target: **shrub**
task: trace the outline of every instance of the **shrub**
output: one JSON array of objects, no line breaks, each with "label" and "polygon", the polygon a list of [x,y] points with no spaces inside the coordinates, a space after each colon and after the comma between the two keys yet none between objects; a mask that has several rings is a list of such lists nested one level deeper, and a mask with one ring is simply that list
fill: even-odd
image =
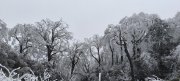
[{"label": "shrub", "polygon": [[[39,76],[40,79],[38,79],[38,76],[35,76],[34,72],[28,67],[20,69],[21,68],[17,68],[10,71],[8,68],[0,64],[0,68],[1,66],[0,71],[0,81],[22,81],[20,80],[27,81],[51,81],[49,80],[51,76],[45,69],[43,76]],[[15,71],[19,70],[23,71],[26,70],[24,71],[28,70],[31,72],[27,73],[22,74],[22,76],[19,76],[21,75],[15,72]],[[57,81],[55,80],[50,80],[53,81]]]}]

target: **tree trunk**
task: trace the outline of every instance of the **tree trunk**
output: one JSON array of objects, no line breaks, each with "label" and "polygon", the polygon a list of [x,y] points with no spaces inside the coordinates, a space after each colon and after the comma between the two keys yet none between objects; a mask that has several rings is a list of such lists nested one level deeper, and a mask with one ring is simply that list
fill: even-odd
[{"label": "tree trunk", "polygon": [[115,60],[116,64],[119,64],[119,57],[120,56],[116,55],[116,59]]},{"label": "tree trunk", "polygon": [[23,53],[23,45],[20,45],[20,47],[19,52],[22,53]]},{"label": "tree trunk", "polygon": [[112,58],[111,56],[112,62],[113,63],[111,63],[113,67],[114,63],[114,53],[112,49],[111,48]]},{"label": "tree trunk", "polygon": [[101,81],[101,73],[99,73],[99,81]]},{"label": "tree trunk", "polygon": [[122,43],[123,43],[121,31],[120,29],[119,37],[120,43],[121,55],[121,64],[123,61],[123,50]]},{"label": "tree trunk", "polygon": [[101,64],[101,59],[100,52],[99,48],[97,48],[98,54],[98,59],[99,67]]},{"label": "tree trunk", "polygon": [[124,47],[124,50],[129,61],[131,72],[132,73],[130,73],[132,78],[131,81],[135,81],[134,72],[133,68],[134,68],[130,55],[127,48],[127,44],[124,40],[124,45],[123,43]]},{"label": "tree trunk", "polygon": [[123,61],[123,55],[121,55],[121,64]]},{"label": "tree trunk", "polygon": [[71,67],[71,77],[72,77],[75,65],[76,64],[72,64]]},{"label": "tree trunk", "polygon": [[133,43],[133,56],[137,55],[136,54],[136,47]]},{"label": "tree trunk", "polygon": [[51,61],[52,57],[50,52],[48,50],[48,61]]},{"label": "tree trunk", "polygon": [[111,41],[109,39],[109,47],[112,55],[111,56],[111,61],[112,59],[111,64],[113,67],[114,63],[114,50],[111,45]]},{"label": "tree trunk", "polygon": [[46,48],[47,46],[47,51],[48,61],[51,61],[52,57],[51,52],[52,54],[52,51],[50,47],[50,46],[47,45]]}]

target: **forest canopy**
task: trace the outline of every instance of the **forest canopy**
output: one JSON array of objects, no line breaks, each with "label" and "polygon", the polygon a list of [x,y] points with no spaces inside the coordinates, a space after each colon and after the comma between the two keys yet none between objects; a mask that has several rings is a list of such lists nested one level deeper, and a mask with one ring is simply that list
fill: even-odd
[{"label": "forest canopy", "polygon": [[[54,81],[146,81],[148,77],[159,78],[163,80],[172,80],[180,78],[180,11],[174,17],[167,19],[162,19],[156,14],[148,14],[141,12],[142,13],[134,14],[129,17],[125,17],[120,20],[118,24],[112,24],[110,23],[104,31],[104,35],[101,36],[96,34],[91,37],[84,38],[84,41],[73,41],[73,34],[67,29],[69,28],[68,23],[66,23],[61,19],[54,21],[50,19],[43,19],[33,24],[26,24],[22,23],[16,25],[12,28],[7,27],[7,23],[1,20],[0,21],[0,68],[1,66],[0,75],[0,81],[12,81],[11,79],[15,79],[13,81],[29,81],[30,79],[34,81],[47,81],[45,80]],[[17,77],[20,76],[27,76],[28,73],[28,79],[23,77]],[[13,75],[13,73],[17,73],[18,75]]]}]

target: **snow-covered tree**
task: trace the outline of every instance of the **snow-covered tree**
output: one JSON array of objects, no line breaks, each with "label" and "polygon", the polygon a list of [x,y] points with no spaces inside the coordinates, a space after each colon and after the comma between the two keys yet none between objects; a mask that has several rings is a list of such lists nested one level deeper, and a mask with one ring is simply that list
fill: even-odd
[{"label": "snow-covered tree", "polygon": [[8,29],[6,23],[4,22],[0,19],[0,41],[8,42],[7,41],[7,35]]},{"label": "snow-covered tree", "polygon": [[11,40],[12,38],[12,45],[15,45],[15,49],[17,49],[19,53],[24,54],[24,56],[27,55],[27,54],[29,50],[33,45],[34,43],[33,42],[33,38],[34,34],[33,36],[34,32],[33,29],[33,25],[29,24],[17,24],[16,26],[11,29],[10,28],[9,35],[9,39]]},{"label": "snow-covered tree", "polygon": [[70,46],[68,50],[69,50],[68,53],[69,55],[68,56],[70,60],[71,70],[70,69],[71,78],[77,65],[80,61],[80,58],[81,56],[84,52],[83,43],[77,43],[79,42],[75,43],[71,46]]},{"label": "snow-covered tree", "polygon": [[64,51],[65,50],[65,46],[68,42],[68,40],[72,38],[71,34],[68,30],[67,32],[68,25],[64,22],[61,20],[57,21],[53,21],[48,19],[45,19],[41,20],[42,21],[36,23],[36,27],[35,32],[37,33],[35,37],[36,39],[36,43],[41,47],[42,51],[45,51],[47,55],[48,61],[51,61],[53,57],[53,55],[57,55],[56,54]]}]

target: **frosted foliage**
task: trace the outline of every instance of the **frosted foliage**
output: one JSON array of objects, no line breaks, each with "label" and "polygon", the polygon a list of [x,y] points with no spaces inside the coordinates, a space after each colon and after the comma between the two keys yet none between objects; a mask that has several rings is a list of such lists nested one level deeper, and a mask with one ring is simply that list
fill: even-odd
[{"label": "frosted foliage", "polygon": [[[13,69],[11,72],[7,67],[6,67],[0,64],[0,81],[21,81],[23,79],[26,81],[39,81],[37,76],[35,76],[33,71],[30,69],[31,75],[30,73],[26,73],[21,76],[19,76],[19,74],[14,71],[16,71],[20,69],[20,68]],[[41,77],[42,76],[38,76],[40,77],[40,81],[50,81],[49,79],[51,76],[45,69],[43,76]],[[56,81],[57,80],[52,80],[52,81]],[[5,70],[2,70],[3,69]],[[8,73],[5,73],[6,72]]]},{"label": "frosted foliage", "polygon": [[180,20],[180,12],[178,12],[173,19],[173,20],[178,26],[179,28],[180,26],[180,22],[179,24]]},{"label": "frosted foliage", "polygon": [[[21,76],[18,75],[20,74],[18,74],[14,71],[21,69],[19,68],[14,69],[11,71],[7,68],[4,66],[0,64],[1,69],[0,70],[0,81],[21,81],[23,79],[26,81],[38,81],[38,78],[35,76],[33,71],[31,70],[30,69],[31,73],[31,74],[26,73]],[[4,71],[3,72],[2,68],[5,69],[8,75],[6,75]]]},{"label": "frosted foliage", "polygon": [[0,39],[1,37],[0,41],[6,41],[7,37],[7,30],[8,30],[6,26],[6,23],[4,22],[0,19]]},{"label": "frosted foliage", "polygon": [[119,23],[120,27],[122,31],[128,33],[128,35],[122,35],[127,37],[125,38],[131,40],[130,38],[132,38],[131,35],[131,34],[135,34],[136,33],[138,35],[144,33],[146,36],[147,31],[148,33],[148,28],[153,24],[155,19],[160,17],[156,16],[158,15],[151,14],[147,14],[140,12],[142,13],[131,15],[133,16],[123,18]]},{"label": "frosted foliage", "polygon": [[150,56],[150,53],[144,52],[143,52],[140,57],[141,60],[143,60],[143,65],[147,66],[147,69],[152,70],[153,70],[153,67],[154,69],[157,65],[157,62],[154,58]]},{"label": "frosted foliage", "polygon": [[[58,21],[55,21],[55,22],[48,19],[44,19],[46,20],[42,20],[41,22],[37,22],[36,24],[37,30],[36,28],[37,33],[38,33],[36,37],[38,39],[36,39],[39,43],[47,45],[51,44],[56,45],[58,41],[67,40],[72,38],[71,35],[71,33],[67,31],[68,25],[63,22],[62,20]],[[53,36],[53,40],[52,42],[52,38]]]},{"label": "frosted foliage", "polygon": [[14,38],[12,42],[12,44],[15,44],[16,40],[17,41],[21,44],[25,43],[31,40],[33,32],[32,29],[32,25],[30,24],[19,24],[17,25],[9,31],[10,38],[11,37],[13,37]]},{"label": "frosted foliage", "polygon": [[[57,21],[52,21],[48,19],[44,19],[46,20],[41,20],[41,21],[36,23],[35,30],[34,30],[36,35],[34,37],[35,43],[36,41],[36,46],[38,46],[38,48],[40,51],[47,52],[47,50],[51,50],[51,52],[47,53],[52,56],[53,55],[64,52],[66,49],[68,45],[66,44],[70,43],[68,41],[72,38],[71,34],[72,33],[67,30],[68,26],[66,23],[61,20]],[[50,48],[52,49],[47,49]],[[49,57],[48,58],[49,60]]]},{"label": "frosted foliage", "polygon": [[150,14],[146,14],[141,12],[142,13],[136,14],[134,14],[134,15],[130,17],[126,17],[121,20],[119,24],[123,25],[121,26],[132,27],[140,27],[140,28],[144,27],[148,27],[154,23],[153,20],[160,17],[156,16],[158,15],[153,14],[149,15]]},{"label": "frosted foliage", "polygon": [[177,58],[177,62],[180,63],[180,46],[179,44],[176,48],[176,50],[174,52],[175,56],[174,54],[174,57]]},{"label": "frosted foliage", "polygon": [[147,77],[146,76],[145,81],[166,81],[160,78],[155,75],[151,75],[153,76]]},{"label": "frosted foliage", "polygon": [[[109,25],[107,29],[106,29],[104,33],[106,36],[111,37],[114,41],[114,39],[118,40],[119,38],[120,37],[124,36],[122,37],[127,37],[127,32],[128,28],[124,26],[120,25],[111,25],[113,24]],[[121,36],[118,36],[120,35],[120,34],[121,32]]]}]

